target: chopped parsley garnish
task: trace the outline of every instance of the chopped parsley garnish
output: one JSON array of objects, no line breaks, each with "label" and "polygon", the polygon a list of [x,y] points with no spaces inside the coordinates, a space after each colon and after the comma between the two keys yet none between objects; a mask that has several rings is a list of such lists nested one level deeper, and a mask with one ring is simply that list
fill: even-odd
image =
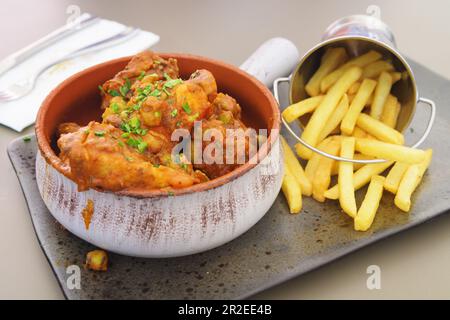
[{"label": "chopped parsley garnish", "polygon": [[151,96],[157,97],[161,95],[161,91],[157,89],[154,90],[148,95]]},{"label": "chopped parsley garnish", "polygon": [[126,156],[125,159],[130,162],[134,160],[132,159],[134,158]]},{"label": "chopped parsley garnish", "polygon": [[157,64],[157,65],[161,64],[161,62],[157,60],[153,60],[153,64]]},{"label": "chopped parsley garnish", "polygon": [[141,107],[140,103],[136,104],[131,107],[136,111],[140,109]]},{"label": "chopped parsley garnish", "polygon": [[194,122],[199,116],[199,113],[198,112],[196,113],[195,114],[188,117],[188,119],[190,122]]},{"label": "chopped parsley garnish", "polygon": [[135,139],[130,137],[130,138],[125,142],[129,145],[133,147],[138,147],[138,146],[140,142],[139,140]]},{"label": "chopped parsley garnish", "polygon": [[110,89],[108,92],[111,96],[116,97],[116,96],[120,96],[120,94],[117,90],[113,89]]},{"label": "chopped parsley garnish", "polygon": [[158,168],[161,166],[158,164],[153,164],[153,167]]},{"label": "chopped parsley garnish", "polygon": [[138,151],[141,153],[142,153],[147,149],[148,145],[148,143],[144,141],[140,141],[137,147]]},{"label": "chopped parsley garnish", "polygon": [[101,93],[105,94],[105,92],[102,86],[100,85],[99,84],[98,89],[99,89]]},{"label": "chopped parsley garnish", "polygon": [[178,113],[178,110],[177,109],[173,109],[170,114],[172,118],[173,117],[176,117]]},{"label": "chopped parsley garnish", "polygon": [[103,137],[105,134],[105,132],[103,131],[96,131],[94,132],[95,136],[99,137]]},{"label": "chopped parsley garnish", "polygon": [[31,141],[31,137],[29,136],[25,136],[24,138],[23,136],[23,141],[26,142],[30,142]]},{"label": "chopped parsley garnish", "polygon": [[173,80],[172,79],[165,71],[163,75],[164,77],[167,81]]},{"label": "chopped parsley garnish", "polygon": [[129,124],[125,122],[122,122],[120,126],[121,130],[128,133],[131,132],[131,128]]},{"label": "chopped parsley garnish", "polygon": [[164,93],[168,96],[171,96],[171,93],[165,88],[162,89]]},{"label": "chopped parsley garnish", "polygon": [[124,143],[122,141],[118,141],[118,145],[121,147],[124,147]]},{"label": "chopped parsley garnish", "polygon": [[134,118],[130,119],[128,123],[131,128],[132,129],[136,129],[140,128],[141,123],[140,120],[136,117],[132,117]]},{"label": "chopped parsley garnish", "polygon": [[143,79],[145,75],[145,71],[141,71],[141,72],[137,79],[140,80],[142,80]]},{"label": "chopped parsley garnish", "polygon": [[182,123],[182,121],[177,121],[176,123],[176,127],[181,127]]},{"label": "chopped parsley garnish", "polygon": [[159,111],[155,111],[154,114],[155,117],[160,118],[161,116],[161,112]]},{"label": "chopped parsley garnish", "polygon": [[167,195],[168,193],[168,196],[174,196],[175,195],[173,191],[168,191]]},{"label": "chopped parsley garnish", "polygon": [[186,171],[188,167],[189,166],[185,163],[181,163],[180,165],[182,169]]},{"label": "chopped parsley garnish", "polygon": [[186,102],[184,102],[182,106],[183,110],[188,114],[190,114],[192,112],[190,107],[188,103]]},{"label": "chopped parsley garnish", "polygon": [[110,106],[112,111],[117,114],[120,112],[120,108],[118,104],[118,103],[115,102],[110,105],[112,106]]},{"label": "chopped parsley garnish", "polygon": [[87,129],[83,132],[87,135],[91,132],[89,131],[91,130]]},{"label": "chopped parsley garnish", "polygon": [[130,90],[131,88],[131,83],[129,79],[126,79],[125,83],[124,85],[120,87],[120,90],[119,88],[121,94],[125,97]]},{"label": "chopped parsley garnish", "polygon": [[130,137],[130,133],[128,132],[126,132],[122,134],[121,137],[124,138],[129,138]]},{"label": "chopped parsley garnish", "polygon": [[164,83],[164,87],[167,88],[172,88],[177,85],[182,83],[183,82],[182,79],[168,79],[166,83]]}]

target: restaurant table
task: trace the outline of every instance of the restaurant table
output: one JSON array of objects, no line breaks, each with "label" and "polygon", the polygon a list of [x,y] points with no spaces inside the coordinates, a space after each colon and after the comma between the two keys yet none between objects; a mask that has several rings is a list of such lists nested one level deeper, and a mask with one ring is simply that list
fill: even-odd
[{"label": "restaurant table", "polygon": [[[380,9],[381,17],[392,29],[396,37],[398,46],[402,53],[445,77],[450,79],[450,41],[450,1],[390,1],[386,0],[372,1],[239,1],[235,0],[225,1],[113,1],[47,0],[43,1],[3,0],[0,6],[0,29],[2,33],[2,43],[0,47],[0,59],[50,32],[65,23],[69,16],[67,9],[69,5],[78,5],[82,12],[87,12],[151,31],[161,36],[161,42],[153,49],[168,52],[186,52],[215,58],[238,65],[261,43],[274,36],[281,36],[292,40],[302,53],[319,41],[324,29],[337,18],[351,14],[364,13],[369,5],[376,4]],[[383,299],[399,298],[450,299],[450,215],[445,214],[422,225],[374,244],[316,270],[255,295],[255,299]],[[30,127],[19,133],[0,125],[0,243],[0,299],[62,299],[63,295],[36,238],[21,189],[6,153],[7,144],[16,137],[33,132],[34,128]],[[370,265],[379,265],[381,272],[381,289],[369,290],[366,283],[369,276],[367,270]]]}]

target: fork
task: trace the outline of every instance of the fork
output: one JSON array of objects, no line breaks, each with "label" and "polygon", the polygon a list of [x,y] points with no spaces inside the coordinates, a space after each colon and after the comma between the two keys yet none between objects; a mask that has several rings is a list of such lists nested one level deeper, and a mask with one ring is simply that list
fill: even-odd
[{"label": "fork", "polygon": [[120,43],[132,37],[138,33],[139,29],[132,27],[127,27],[122,31],[115,35],[83,47],[76,50],[43,66],[39,70],[29,77],[23,80],[4,88],[0,88],[0,103],[19,99],[29,94],[35,87],[37,79],[48,69],[55,65],[65,61],[85,54],[103,49]]}]

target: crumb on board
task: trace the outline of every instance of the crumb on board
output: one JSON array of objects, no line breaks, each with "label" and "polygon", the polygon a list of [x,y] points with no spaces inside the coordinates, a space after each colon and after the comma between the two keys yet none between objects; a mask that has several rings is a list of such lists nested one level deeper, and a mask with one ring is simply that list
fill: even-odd
[{"label": "crumb on board", "polygon": [[82,211],[82,215],[84,220],[86,230],[89,230],[89,228],[94,211],[94,202],[90,199],[89,198],[85,207]]},{"label": "crumb on board", "polygon": [[102,250],[96,249],[98,250],[94,250],[87,253],[85,266],[88,269],[96,271],[107,271],[108,263],[108,258],[107,253],[103,250]]}]

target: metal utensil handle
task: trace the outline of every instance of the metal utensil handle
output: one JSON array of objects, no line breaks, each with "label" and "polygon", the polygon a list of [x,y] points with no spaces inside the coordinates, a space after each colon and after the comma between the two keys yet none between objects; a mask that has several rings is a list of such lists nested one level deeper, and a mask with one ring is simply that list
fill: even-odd
[{"label": "metal utensil handle", "polygon": [[[294,138],[304,146],[313,151],[323,156],[339,161],[344,161],[348,162],[365,164],[382,163],[388,161],[384,159],[363,160],[346,158],[333,155],[320,150],[309,144],[299,137],[294,131],[283,117],[281,117],[283,123],[286,128]],[[425,131],[421,138],[410,148],[416,148],[422,144],[429,134],[435,119],[435,115],[436,111],[435,103],[431,100],[424,98],[420,97],[417,102],[422,102],[430,106],[431,111],[429,120]],[[276,101],[280,104],[279,100],[279,96],[278,87],[280,83],[285,82],[290,82],[290,78],[286,77],[284,78],[279,78],[274,81],[273,90]]]}]

